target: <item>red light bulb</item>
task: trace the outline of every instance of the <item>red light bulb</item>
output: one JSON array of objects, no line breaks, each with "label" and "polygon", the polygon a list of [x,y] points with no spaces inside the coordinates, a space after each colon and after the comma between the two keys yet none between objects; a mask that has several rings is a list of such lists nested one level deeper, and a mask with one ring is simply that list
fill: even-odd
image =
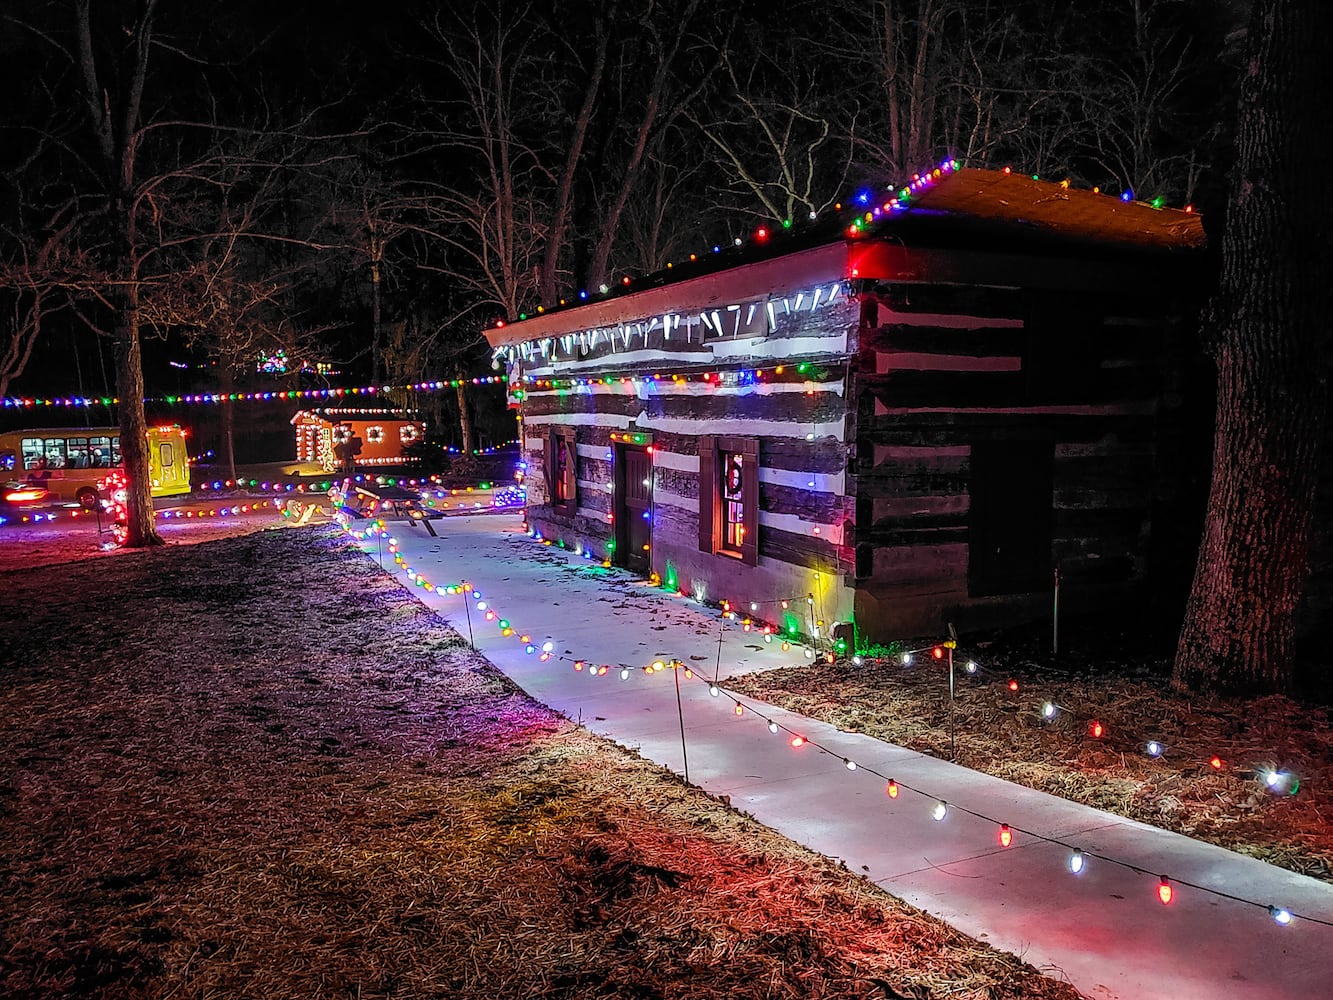
[{"label": "red light bulb", "polygon": [[1012,834],[1010,829],[1007,824],[1002,824],[999,833],[999,841],[1002,846],[1008,848],[1012,842]]},{"label": "red light bulb", "polygon": [[1095,738],[1101,738],[1104,734],[1104,726],[1097,720],[1093,720],[1089,728],[1090,734]]},{"label": "red light bulb", "polygon": [[1009,691],[1013,692],[1017,692],[1019,689],[1019,685],[1016,679],[1010,679],[1007,686]]},{"label": "red light bulb", "polygon": [[938,660],[944,658],[944,652],[943,647],[937,646],[933,648],[932,653],[933,657]]},{"label": "red light bulb", "polygon": [[804,745],[805,741],[804,737],[798,735],[791,738],[790,745],[794,748],[798,748]]},{"label": "red light bulb", "polygon": [[899,787],[895,780],[890,779],[886,788],[886,794],[891,798],[897,798],[899,793]]},{"label": "red light bulb", "polygon": [[1172,902],[1173,896],[1173,888],[1166,877],[1162,876],[1157,891],[1159,899],[1163,905],[1168,905]]}]

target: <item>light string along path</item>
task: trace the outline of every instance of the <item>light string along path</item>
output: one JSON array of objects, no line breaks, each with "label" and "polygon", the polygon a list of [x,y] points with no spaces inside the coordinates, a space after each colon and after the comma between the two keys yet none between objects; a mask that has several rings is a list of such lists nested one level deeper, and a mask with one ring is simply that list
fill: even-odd
[{"label": "light string along path", "polygon": [[359,541],[377,537],[387,546],[395,564],[412,584],[428,592],[463,596],[489,622],[495,623],[503,637],[516,636],[527,655],[538,655],[542,661],[557,660],[572,663],[575,670],[599,678],[617,670],[622,681],[627,681],[636,673],[649,677],[668,670],[683,672],[684,678],[707,684],[710,696],[730,700],[734,717],[754,716],[766,724],[771,734],[784,736],[789,746],[797,751],[807,746],[841,760],[846,770],[877,778],[884,783],[886,797],[896,802],[905,790],[928,803],[933,819],[942,823],[951,812],[966,814],[993,826],[1001,848],[1013,846],[1019,836],[1061,847],[1066,851],[1066,868],[1075,877],[1086,871],[1090,861],[1104,862],[1155,880],[1155,895],[1162,905],[1169,905],[1177,898],[1176,887],[1184,887],[1264,911],[1278,925],[1285,926],[1300,921],[1333,929],[1333,920],[1300,913],[1267,901],[1258,901],[1195,882],[1152,871],[1110,855],[1081,848],[1072,843],[1004,822],[999,818],[949,801],[925,788],[898,781],[894,776],[845,756],[766,714],[761,708],[725,689],[717,680],[704,679],[679,659],[658,659],[644,666],[598,664],[557,653],[552,639],[538,644],[531,635],[520,632],[490,604],[477,589],[467,582],[440,585],[429,580],[408,564],[383,520],[372,521],[365,530],[352,529],[346,516],[340,519],[346,532]]}]

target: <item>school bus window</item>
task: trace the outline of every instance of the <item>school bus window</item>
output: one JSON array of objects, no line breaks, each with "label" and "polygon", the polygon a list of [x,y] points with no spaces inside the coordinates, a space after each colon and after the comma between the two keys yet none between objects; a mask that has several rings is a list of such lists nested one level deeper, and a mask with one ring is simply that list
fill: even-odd
[{"label": "school bus window", "polygon": [[118,454],[112,457],[111,439],[103,436],[89,438],[89,468],[104,468],[118,463],[119,459]]},{"label": "school bus window", "polygon": [[66,453],[66,440],[62,438],[46,438],[45,443],[45,455],[48,467],[55,469],[65,468],[68,464]]},{"label": "school bus window", "polygon": [[44,456],[44,441],[40,438],[22,438],[21,443],[21,451],[23,467],[26,470],[34,468],[38,465],[38,460]]},{"label": "school bus window", "polygon": [[89,467],[89,447],[87,438],[71,438],[67,440],[68,454],[68,464],[70,468],[81,469]]},{"label": "school bus window", "polygon": [[173,450],[172,445],[166,442],[162,442],[159,447],[159,465],[161,469],[166,469],[172,467],[174,463]]}]

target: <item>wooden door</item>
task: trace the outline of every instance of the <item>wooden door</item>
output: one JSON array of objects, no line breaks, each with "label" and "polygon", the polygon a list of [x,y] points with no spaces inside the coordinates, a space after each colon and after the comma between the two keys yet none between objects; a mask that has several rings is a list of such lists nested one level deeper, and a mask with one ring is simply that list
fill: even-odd
[{"label": "wooden door", "polygon": [[616,455],[616,501],[615,505],[616,543],[615,564],[635,572],[647,575],[651,568],[652,460],[646,448],[627,445],[618,445]]}]

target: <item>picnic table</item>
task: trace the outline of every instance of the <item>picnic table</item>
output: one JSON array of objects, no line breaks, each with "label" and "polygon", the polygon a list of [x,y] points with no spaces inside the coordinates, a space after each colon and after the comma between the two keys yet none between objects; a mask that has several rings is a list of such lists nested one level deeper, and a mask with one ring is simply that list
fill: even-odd
[{"label": "picnic table", "polygon": [[358,519],[375,517],[385,520],[405,520],[410,524],[422,526],[430,535],[435,536],[436,532],[430,522],[432,518],[442,516],[437,512],[423,507],[421,493],[398,485],[379,484],[372,482],[355,482],[345,479],[340,487],[335,488],[341,493],[343,509]]}]

